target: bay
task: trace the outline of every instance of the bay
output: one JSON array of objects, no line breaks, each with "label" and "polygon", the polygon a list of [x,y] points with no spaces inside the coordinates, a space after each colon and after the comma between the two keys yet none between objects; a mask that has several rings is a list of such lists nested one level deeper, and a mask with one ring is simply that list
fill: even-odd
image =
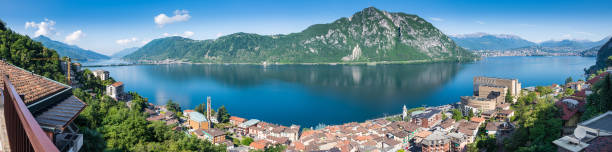
[{"label": "bay", "polygon": [[170,99],[179,103],[183,109],[192,109],[199,104],[205,102],[207,96],[211,96],[214,109],[224,105],[232,115],[250,119],[257,119],[271,123],[286,125],[297,124],[303,127],[310,127],[321,123],[331,125],[357,121],[358,122],[388,115],[400,113],[403,104],[409,108],[423,106],[434,106],[459,102],[459,96],[468,96],[472,94],[472,82],[474,76],[483,76],[507,78],[516,78],[521,82],[523,87],[543,85],[549,85],[553,83],[562,84],[569,75],[575,80],[584,79],[583,69],[595,63],[595,57],[557,56],[555,57],[492,57],[470,63],[444,63],[369,65],[262,65],[185,64],[145,65],[94,67],[90,69],[106,69],[114,79],[124,83],[126,91],[134,91],[149,99],[154,104],[164,104]]}]

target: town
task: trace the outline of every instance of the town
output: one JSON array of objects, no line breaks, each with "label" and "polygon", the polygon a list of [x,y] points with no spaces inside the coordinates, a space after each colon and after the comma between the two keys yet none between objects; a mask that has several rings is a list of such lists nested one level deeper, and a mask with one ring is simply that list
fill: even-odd
[{"label": "town", "polygon": [[[242,118],[247,116],[230,116],[224,106],[213,111],[211,97],[207,97],[205,102],[194,109],[184,110],[171,101],[165,105],[157,105],[147,102],[143,108],[148,122],[162,122],[173,130],[219,145],[224,145],[229,152],[244,152],[274,148],[280,148],[286,151],[340,151],[344,152],[367,151],[393,152],[398,151],[468,151],[479,142],[487,142],[495,146],[504,146],[505,140],[512,137],[520,127],[516,112],[523,104],[521,100],[530,96],[551,101],[559,110],[563,126],[559,131],[563,136],[553,142],[560,151],[590,151],[607,145],[611,139],[612,112],[608,112],[579,123],[587,101],[587,96],[593,93],[591,87],[612,72],[608,70],[597,75],[593,75],[586,81],[581,80],[573,81],[569,77],[565,84],[522,88],[521,83],[516,79],[485,77],[473,77],[473,95],[458,97],[459,103],[430,107],[417,107],[409,109],[405,106],[397,108],[400,114],[359,122],[350,122],[345,124],[302,128],[298,125],[284,126],[256,119]],[[3,96],[5,105],[14,97],[9,96],[13,84],[25,103],[43,103],[28,108],[46,133],[58,137],[63,137],[60,142],[54,142],[57,146],[78,151],[82,145],[83,136],[72,122],[87,105],[66,91],[72,88],[84,87],[85,83],[81,83],[76,77],[84,71],[77,62],[73,64],[62,62],[63,69],[71,70],[70,86],[64,85],[2,61],[0,64],[1,74],[9,76],[1,80],[5,85]],[[134,93],[126,93],[122,82],[111,80],[104,88],[96,88],[103,91],[105,95],[117,101],[125,102],[127,107],[134,108]],[[107,81],[112,79],[107,71],[100,70],[88,71],[99,81]],[[5,130],[2,137],[14,136]],[[55,98],[41,98],[51,95]]]}]

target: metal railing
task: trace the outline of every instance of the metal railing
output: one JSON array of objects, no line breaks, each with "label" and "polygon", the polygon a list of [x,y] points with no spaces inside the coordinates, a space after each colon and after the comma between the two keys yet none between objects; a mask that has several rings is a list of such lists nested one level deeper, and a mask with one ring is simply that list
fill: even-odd
[{"label": "metal railing", "polygon": [[39,152],[60,152],[53,143],[50,138],[42,129],[16,91],[15,87],[12,84],[8,76],[2,76],[4,80],[3,88],[4,100],[4,112],[7,132],[11,151],[22,152],[30,152],[34,151]]}]

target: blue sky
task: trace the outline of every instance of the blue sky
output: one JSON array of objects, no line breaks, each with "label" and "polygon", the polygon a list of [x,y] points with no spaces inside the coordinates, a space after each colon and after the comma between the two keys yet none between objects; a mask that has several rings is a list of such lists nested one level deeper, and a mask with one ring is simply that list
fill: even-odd
[{"label": "blue sky", "polygon": [[350,16],[366,7],[373,6],[389,12],[402,12],[419,15],[429,21],[446,34],[465,34],[479,32],[498,34],[514,34],[534,42],[565,39],[578,39],[599,40],[608,35],[612,35],[612,8],[612,1],[606,0],[571,1],[557,0],[553,1],[503,0],[462,1],[454,0],[338,0],[310,0],[306,1],[288,0],[259,0],[187,1],[168,1],[146,0],[135,1],[89,0],[84,1],[68,0],[45,0],[41,1],[23,0],[4,0],[0,6],[0,18],[13,30],[33,37],[37,35],[46,35],[56,40],[73,44],[108,55],[125,48],[139,46],[153,39],[174,35],[189,37],[193,39],[213,39],[219,36],[239,32],[245,32],[263,34],[283,34],[299,32],[313,24],[328,23],[340,18]]}]

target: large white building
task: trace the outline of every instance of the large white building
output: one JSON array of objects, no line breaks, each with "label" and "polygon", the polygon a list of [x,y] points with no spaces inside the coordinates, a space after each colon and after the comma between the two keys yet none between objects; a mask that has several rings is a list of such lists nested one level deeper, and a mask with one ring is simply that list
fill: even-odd
[{"label": "large white building", "polygon": [[100,70],[96,70],[92,72],[94,76],[100,78],[101,80],[105,80],[109,79],[109,73],[108,71]]},{"label": "large white building", "polygon": [[124,92],[124,87],[122,82],[116,82],[112,84],[107,86],[106,89],[106,94],[112,98],[116,100],[122,100],[123,98]]}]

